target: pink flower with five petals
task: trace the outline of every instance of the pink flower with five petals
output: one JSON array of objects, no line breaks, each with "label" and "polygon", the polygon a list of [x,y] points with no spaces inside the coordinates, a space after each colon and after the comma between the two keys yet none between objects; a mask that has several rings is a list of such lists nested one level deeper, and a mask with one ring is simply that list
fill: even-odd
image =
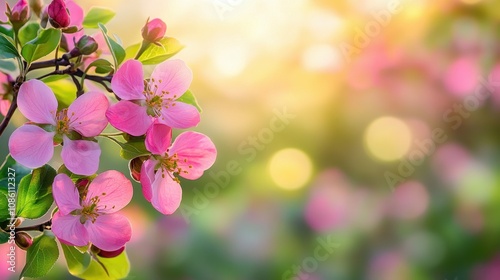
[{"label": "pink flower with five petals", "polygon": [[145,81],[141,62],[134,60],[128,60],[121,66],[113,77],[111,84],[114,92],[122,100],[110,107],[106,114],[111,125],[120,130],[135,136],[144,135],[154,120],[174,128],[179,128],[183,129],[195,126],[199,123],[200,119],[199,111],[192,105],[177,101],[188,89],[192,80],[192,72],[182,60],[169,60],[157,65],[152,74],[150,79]]},{"label": "pink flower with five petals", "polygon": [[81,136],[86,137],[94,137],[100,134],[107,125],[105,113],[109,105],[108,100],[105,95],[99,92],[88,92],[77,98],[68,108],[58,111],[58,104],[54,94],[50,88],[39,80],[31,80],[22,84],[19,90],[17,101],[19,109],[23,115],[31,121],[15,130],[9,140],[9,149],[13,158],[20,163],[30,168],[37,168],[43,166],[52,158],[54,151],[54,144],[63,144],[61,156],[67,168],[74,173],[84,175],[91,175],[97,172],[101,150],[97,142],[86,140],[80,140]]},{"label": "pink flower with five petals", "polygon": [[119,249],[125,245],[131,238],[131,227],[130,223],[126,217],[116,212],[126,206],[130,201],[133,195],[133,191],[131,183],[123,174],[117,171],[111,170],[99,174],[82,193],[81,197],[78,189],[69,177],[65,174],[60,174],[55,177],[53,185],[53,195],[59,211],[55,213],[52,220],[52,230],[61,242],[75,246],[85,246],[90,242],[97,247],[106,251],[114,251]]},{"label": "pink flower with five petals", "polygon": [[172,131],[171,128],[156,121],[149,129],[146,135],[146,148],[153,154],[150,158],[144,162],[141,168],[141,174],[140,179],[142,186],[143,193],[146,199],[152,203],[153,207],[163,214],[172,214],[179,207],[182,197],[182,190],[177,175],[187,179],[194,180],[202,176],[203,172],[212,166],[215,161],[217,152],[215,146],[208,136],[194,132],[185,132],[180,134],[171,146]]}]

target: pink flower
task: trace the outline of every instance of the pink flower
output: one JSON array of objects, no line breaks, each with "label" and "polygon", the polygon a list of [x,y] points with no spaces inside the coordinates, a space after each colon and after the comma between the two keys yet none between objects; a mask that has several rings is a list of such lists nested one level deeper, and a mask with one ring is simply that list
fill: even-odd
[{"label": "pink flower", "polygon": [[166,24],[160,19],[156,18],[150,21],[149,22],[149,18],[145,26],[142,29],[142,36],[145,41],[152,42],[156,42],[162,39],[164,36],[166,32],[167,27]]},{"label": "pink flower", "polygon": [[181,133],[171,146],[172,131],[171,128],[161,123],[155,122],[149,129],[146,135],[146,147],[153,155],[143,163],[141,170],[141,175],[140,179],[142,186],[143,193],[146,199],[152,203],[153,207],[163,214],[172,214],[179,207],[182,196],[182,191],[177,176],[181,176],[187,179],[193,180],[201,177],[204,171],[212,166],[215,161],[217,152],[213,142],[206,136],[202,134],[194,132],[187,132]]},{"label": "pink flower", "polygon": [[50,18],[50,21],[53,26],[57,28],[65,28],[69,26],[70,24],[70,15],[67,9],[66,4],[63,0],[54,0],[49,4],[48,9],[48,14]]},{"label": "pink flower", "polygon": [[61,242],[75,246],[85,246],[90,242],[97,247],[106,251],[114,251],[119,249],[125,245],[131,238],[131,225],[126,217],[116,212],[126,206],[131,200],[133,193],[131,182],[121,173],[117,171],[111,170],[102,173],[95,178],[81,195],[72,180],[65,174],[59,174],[55,177],[53,185],[53,195],[59,211],[55,213],[52,220],[52,230]]},{"label": "pink flower", "polygon": [[128,60],[121,66],[113,77],[111,84],[115,94],[123,100],[110,107],[106,114],[111,125],[120,130],[135,136],[137,136],[145,134],[150,125],[156,120],[171,127],[183,129],[198,125],[200,119],[200,114],[194,106],[184,103],[175,101],[187,91],[192,80],[192,72],[182,60],[170,60],[157,65],[152,74],[150,79],[145,81],[141,63],[136,60]]},{"label": "pink flower", "polygon": [[100,134],[107,124],[105,113],[109,105],[107,98],[101,92],[88,92],[77,98],[68,108],[57,112],[58,104],[54,94],[49,87],[39,80],[31,80],[21,84],[17,99],[20,112],[31,121],[15,130],[9,140],[9,147],[12,157],[20,163],[30,168],[37,168],[44,165],[52,158],[54,150],[54,144],[63,144],[61,156],[67,168],[74,173],[84,175],[92,175],[97,171],[99,163],[100,148],[97,142],[86,140],[79,140],[83,137],[94,137]]}]

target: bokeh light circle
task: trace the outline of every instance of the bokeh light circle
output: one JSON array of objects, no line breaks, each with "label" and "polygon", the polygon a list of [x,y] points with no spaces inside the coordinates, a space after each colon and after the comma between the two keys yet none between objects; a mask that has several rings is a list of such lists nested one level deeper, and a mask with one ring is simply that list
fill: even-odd
[{"label": "bokeh light circle", "polygon": [[271,158],[269,165],[269,170],[272,180],[281,188],[289,190],[294,190],[303,187],[310,179],[312,172],[312,163],[309,156],[301,150],[293,148],[286,148],[275,153]]},{"label": "bokeh light circle", "polygon": [[404,156],[408,151],[411,144],[412,134],[410,129],[406,123],[394,117],[380,117],[372,122],[365,131],[364,139],[365,147],[371,155],[380,160],[385,161],[391,161],[396,160]]}]

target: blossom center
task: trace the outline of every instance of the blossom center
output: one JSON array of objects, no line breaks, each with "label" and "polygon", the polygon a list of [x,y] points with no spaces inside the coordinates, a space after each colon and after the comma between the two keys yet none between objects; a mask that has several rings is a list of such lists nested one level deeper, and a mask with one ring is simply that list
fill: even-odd
[{"label": "blossom center", "polygon": [[61,135],[68,134],[69,132],[69,118],[67,115],[67,109],[64,109],[56,113],[56,133]]},{"label": "blossom center", "polygon": [[[165,177],[165,172],[169,176],[175,181],[179,183],[180,183],[179,179],[175,176],[177,175],[182,174],[189,174],[188,170],[185,170],[181,168],[178,164],[179,160],[180,160],[177,154],[173,154],[172,156],[168,156],[166,153],[165,156],[160,159],[159,163],[162,174],[162,177]],[[187,159],[183,159],[183,162],[187,163]],[[188,168],[192,168],[191,164],[190,166],[189,164]]]},{"label": "blossom center", "polygon": [[150,116],[157,117],[161,117],[161,111],[163,108],[167,109],[172,106],[175,106],[175,102],[174,102],[178,95],[170,96],[170,92],[163,90],[159,90],[159,86],[162,82],[161,79],[157,81],[153,78],[148,82],[144,80],[144,90],[143,92],[146,97],[147,112]]},{"label": "blossom center", "polygon": [[89,204],[84,206],[80,214],[80,221],[83,225],[87,220],[91,220],[93,224],[94,223],[99,215],[97,208],[98,203],[100,200],[98,196],[96,196],[91,199]]}]

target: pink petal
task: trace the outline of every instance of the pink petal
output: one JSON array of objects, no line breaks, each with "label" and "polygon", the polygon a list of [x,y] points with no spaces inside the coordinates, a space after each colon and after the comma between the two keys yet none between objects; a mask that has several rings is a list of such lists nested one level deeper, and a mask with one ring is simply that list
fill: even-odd
[{"label": "pink petal", "polygon": [[197,125],[200,121],[200,115],[197,109],[192,105],[181,102],[174,102],[175,106],[163,107],[161,113],[162,115],[157,120],[173,128],[177,128],[182,129],[193,127]]},{"label": "pink petal", "polygon": [[54,234],[60,241],[69,245],[78,246],[84,246],[88,244],[89,240],[89,236],[87,231],[83,224],[80,221],[80,216],[66,215],[62,215],[60,211],[59,211],[54,214],[52,221],[52,231]]},{"label": "pink petal", "polygon": [[113,213],[123,208],[131,201],[133,194],[133,190],[131,182],[120,172],[113,170],[109,170],[98,175],[91,183],[88,190],[86,203],[90,204],[90,200],[97,196],[99,197],[99,201],[97,207],[100,213]]},{"label": "pink petal", "polygon": [[12,134],[9,140],[9,149],[11,154],[14,159],[23,165],[30,168],[37,168],[42,166],[48,162],[52,158],[54,151],[53,142],[54,132],[48,132],[37,126],[26,124],[15,130]]},{"label": "pink petal", "polygon": [[114,75],[112,79],[111,84],[113,90],[116,95],[125,100],[144,100],[145,96],[143,92],[144,90],[144,76],[142,68],[142,64],[136,60],[129,60],[122,64],[122,65]]},{"label": "pink petal", "polygon": [[108,98],[103,94],[99,92],[87,92],[75,100],[68,108],[68,115],[70,119],[70,127],[86,137],[93,137],[99,135],[104,129],[108,123],[105,117],[106,112],[109,106]]},{"label": "pink petal", "polygon": [[7,115],[7,113],[10,107],[11,103],[11,101],[9,100],[4,99],[0,100],[0,112],[3,116]]},{"label": "pink petal", "polygon": [[89,176],[94,174],[97,172],[99,164],[99,159],[101,152],[100,148],[98,143],[92,141],[84,140],[71,140],[67,137],[63,135],[63,146],[61,154],[64,163],[68,169],[72,172],[76,174]]},{"label": "pink petal", "polygon": [[53,183],[52,188],[53,196],[61,214],[62,215],[67,215],[71,212],[76,209],[81,209],[79,193],[75,185],[71,179],[65,174],[60,173],[56,176]]},{"label": "pink petal", "polygon": [[167,175],[167,171],[158,170],[155,176],[155,179],[152,185],[152,197],[151,202],[154,208],[160,212],[167,215],[175,212],[180,205],[182,197],[182,190],[180,184],[172,179],[168,173]]},{"label": "pink petal", "polygon": [[169,93],[165,96],[175,99],[181,96],[188,90],[193,78],[192,72],[182,60],[176,59],[174,60],[168,60],[156,66],[151,76],[150,87],[154,89],[154,85],[158,86],[157,92],[164,92]]},{"label": "pink petal", "polygon": [[148,151],[150,151],[152,154],[161,155],[165,154],[171,143],[172,135],[172,129],[167,125],[156,122],[154,122],[148,130],[146,134],[145,145]]},{"label": "pink petal", "polygon": [[87,220],[85,226],[88,231],[90,241],[99,248],[106,251],[114,251],[124,246],[126,242],[130,241],[132,231],[130,223],[126,217],[117,213],[105,215],[106,214],[98,216],[94,222]]},{"label": "pink petal", "polygon": [[156,160],[151,159],[147,159],[143,164],[141,168],[141,175],[140,180],[142,187],[143,194],[147,201],[151,201],[152,195],[152,185],[155,177],[154,170],[156,164]]},{"label": "pink petal", "polygon": [[110,124],[116,128],[120,130],[130,134],[134,136],[139,136],[145,134],[152,122],[151,117],[147,113],[147,108],[128,101],[123,101],[123,100],[109,107],[106,113],[106,117],[108,118]]},{"label": "pink petal", "polygon": [[34,123],[55,125],[55,115],[57,111],[58,104],[54,94],[50,88],[42,82],[34,79],[23,83],[20,87],[17,100],[19,109],[23,114],[27,118]]},{"label": "pink petal", "polygon": [[69,11],[70,17],[70,26],[73,26],[82,27],[83,22],[84,18],[84,12],[83,10],[78,4],[71,0],[67,1],[66,2],[66,7]]},{"label": "pink petal", "polygon": [[200,133],[194,132],[183,132],[175,140],[169,152],[170,155],[177,154],[178,160],[176,165],[184,171],[178,174],[181,176],[188,179],[196,179],[200,177],[206,169],[210,168],[215,161],[217,153],[215,145],[210,139],[210,138]]}]

